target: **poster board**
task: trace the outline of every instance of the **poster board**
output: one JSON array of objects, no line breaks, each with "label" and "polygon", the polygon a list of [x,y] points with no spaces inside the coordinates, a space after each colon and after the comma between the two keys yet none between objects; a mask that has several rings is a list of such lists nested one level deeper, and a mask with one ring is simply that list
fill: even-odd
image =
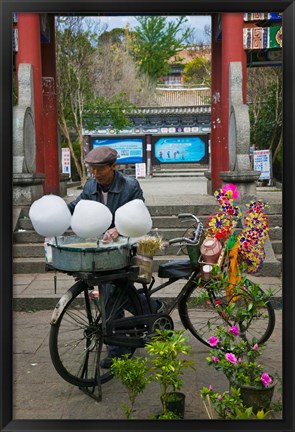
[{"label": "poster board", "polygon": [[260,175],[259,180],[271,180],[272,178],[272,167],[271,154],[270,150],[255,150],[254,153],[253,165],[254,171],[261,171]]},{"label": "poster board", "polygon": [[69,174],[69,177],[71,177],[71,160],[70,149],[68,148],[62,148],[62,173],[65,174]]}]

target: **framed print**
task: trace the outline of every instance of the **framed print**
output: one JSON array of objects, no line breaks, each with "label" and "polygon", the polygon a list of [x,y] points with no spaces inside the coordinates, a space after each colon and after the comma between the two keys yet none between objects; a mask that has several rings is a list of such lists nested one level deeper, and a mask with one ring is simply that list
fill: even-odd
[{"label": "framed print", "polygon": [[[48,2],[2,0],[0,14],[1,42],[1,195],[0,199],[1,215],[0,235],[1,255],[0,317],[1,327],[1,388],[0,417],[1,431],[141,431],[238,431],[242,430],[291,432],[295,429],[294,412],[294,307],[294,257],[295,134],[294,130],[295,82],[295,11],[294,0],[272,1],[261,0],[242,2],[234,0],[203,2],[199,1],[151,0],[147,3],[137,0],[103,0]],[[242,14],[261,16],[260,31],[254,31],[252,23],[243,35],[248,55],[247,60],[254,68],[269,62],[275,66],[282,66],[282,167],[281,198],[273,206],[283,208],[280,224],[283,246],[279,277],[281,281],[280,300],[273,310],[264,305],[269,321],[266,333],[275,335],[269,350],[266,343],[265,357],[267,365],[279,368],[277,388],[276,410],[279,414],[268,417],[261,414],[250,417],[236,417],[230,421],[211,415],[212,405],[203,404],[200,394],[201,386],[208,386],[208,392],[217,384],[219,407],[228,395],[228,378],[219,386],[218,369],[209,376],[206,359],[213,345],[197,332],[193,344],[194,368],[185,369],[184,380],[189,403],[184,418],[161,419],[159,373],[147,392],[139,390],[132,415],[127,415],[130,394],[120,379],[113,379],[106,373],[105,384],[91,387],[92,377],[87,365],[94,349],[89,334],[101,335],[105,328],[103,323],[94,331],[90,325],[84,333],[88,345],[80,354],[83,359],[77,367],[83,372],[67,372],[67,362],[73,362],[67,348],[72,344],[65,338],[64,344],[59,330],[50,333],[50,324],[55,320],[60,325],[66,307],[79,303],[78,293],[85,295],[85,302],[100,308],[98,296],[103,291],[89,291],[65,272],[57,283],[53,272],[38,277],[38,270],[31,271],[32,275],[15,284],[13,236],[16,220],[27,197],[26,183],[32,171],[37,190],[46,176],[52,183],[46,194],[54,193],[55,170],[61,169],[59,157],[53,150],[52,141],[61,139],[50,126],[57,123],[57,112],[52,120],[46,90],[52,86],[50,56],[43,58],[41,67],[49,73],[45,77],[35,64],[31,69],[24,54],[22,61],[26,68],[23,77],[27,87],[23,96],[29,99],[39,93],[33,85],[33,76],[40,77],[40,94],[46,101],[39,110],[27,110],[25,114],[14,114],[16,86],[13,76],[16,66],[14,53],[18,52],[20,42],[17,30],[18,14],[38,15],[40,19],[40,41],[33,46],[37,57],[41,43],[48,54],[55,32],[48,15],[71,17],[81,16],[101,18],[102,22],[126,24],[126,18],[162,16],[172,20],[182,16],[190,18],[196,27],[195,17],[207,17],[210,25],[214,22],[214,43],[220,43],[221,33],[218,23],[222,14]],[[244,162],[243,144],[248,130],[242,113],[241,133],[235,128],[240,115],[235,105],[238,92],[244,97],[240,88],[234,87],[238,81],[235,67],[229,66],[225,73],[231,74],[231,91],[215,73],[216,83],[209,82],[215,88],[226,88],[231,98],[228,103],[225,117],[228,122],[226,152],[217,157],[216,142],[209,137],[219,116],[211,111],[211,130],[208,125],[209,111],[185,114],[183,124],[172,122],[181,118],[180,112],[154,114],[150,124],[146,121],[149,113],[134,115],[134,125],[123,126],[121,137],[110,124],[105,123],[98,133],[88,134],[88,150],[100,147],[108,143],[120,152],[119,170],[127,163],[144,163],[144,182],[151,171],[150,163],[157,168],[162,164],[168,170],[172,164],[182,167],[186,155],[189,161],[211,165],[213,187],[217,179],[212,175],[221,166],[225,177],[237,160]],[[32,130],[42,116],[51,119],[44,129],[44,155],[39,155],[34,146],[24,151],[24,143],[32,138]],[[137,323],[136,332],[141,324],[136,293],[129,291],[129,302],[137,311],[128,323],[128,332],[116,315],[113,335],[120,331],[129,337]],[[224,72],[224,60],[231,62],[229,38],[228,44],[215,53],[215,61]],[[189,332],[191,324],[188,309],[183,305],[174,321]],[[25,286],[32,290],[24,303],[18,302],[14,294]],[[35,293],[42,290],[47,300],[46,312],[38,310],[38,299]],[[63,305],[56,308],[48,289],[59,292]],[[23,175],[16,202],[14,189],[16,172]],[[178,71],[176,66],[168,84],[179,84],[182,74]],[[190,276],[182,266],[177,269],[185,285]],[[204,265],[202,279],[210,279],[211,265]],[[163,266],[163,278],[180,279]],[[137,266],[146,273],[147,260],[142,259]],[[173,329],[173,320],[165,315],[165,325]],[[265,387],[269,386],[267,370],[262,370]],[[21,139],[15,138],[15,127],[22,129]],[[270,19],[277,19],[282,25],[268,25]],[[53,161],[45,174],[45,159]],[[19,235],[24,235],[28,225],[26,220]],[[74,305],[70,315],[78,322]],[[63,343],[65,361],[60,352],[59,343]],[[177,189],[180,203],[184,191]],[[270,238],[276,231],[274,224],[270,230]],[[211,364],[220,360],[212,354]],[[231,357],[232,363],[241,363],[238,358]],[[194,251],[187,251],[192,263]],[[165,214],[154,214],[155,217],[165,219]],[[219,300],[209,298],[215,307]],[[71,294],[63,295],[74,284]],[[259,348],[256,337],[253,351]],[[113,340],[110,331],[105,340]],[[74,37],[71,43],[74,51],[76,41]],[[124,253],[124,244],[120,252],[120,260]],[[169,201],[162,195],[163,205]],[[198,264],[205,264],[198,255]],[[28,199],[35,200],[34,191]],[[199,124],[192,123],[194,118],[198,118]],[[53,248],[53,255],[57,257],[58,251]],[[171,365],[170,379],[175,370]],[[266,128],[257,133],[268,133]],[[67,170],[73,174],[73,165]],[[175,209],[177,203],[168,204]],[[49,280],[54,282],[49,289]],[[169,302],[173,296],[170,291]]]}]

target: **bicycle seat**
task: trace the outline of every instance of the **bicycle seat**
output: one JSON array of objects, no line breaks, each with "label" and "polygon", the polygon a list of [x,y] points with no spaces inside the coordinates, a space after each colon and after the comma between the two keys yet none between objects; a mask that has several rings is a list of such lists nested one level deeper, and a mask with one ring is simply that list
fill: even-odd
[{"label": "bicycle seat", "polygon": [[164,278],[185,278],[190,276],[192,272],[192,271],[196,270],[192,265],[190,261],[191,260],[172,260],[165,263],[159,265],[158,274],[159,277]]}]

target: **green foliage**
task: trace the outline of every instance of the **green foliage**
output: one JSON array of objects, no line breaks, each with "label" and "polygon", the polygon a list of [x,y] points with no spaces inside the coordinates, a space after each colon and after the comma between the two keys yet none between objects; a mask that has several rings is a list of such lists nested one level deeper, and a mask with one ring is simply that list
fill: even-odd
[{"label": "green foliage", "polygon": [[129,406],[125,403],[121,404],[125,412],[127,419],[130,419],[134,410],[134,406],[137,396],[144,391],[147,385],[151,380],[151,378],[147,376],[148,368],[147,362],[147,358],[135,357],[129,357],[128,355],[114,358],[111,367],[115,377],[118,378],[123,385],[127,390],[128,395],[130,404]]},{"label": "green foliage", "polygon": [[166,412],[159,415],[155,417],[158,420],[176,420],[180,419],[178,415],[172,412],[167,410]]},{"label": "green foliage", "polygon": [[192,60],[185,65],[183,70],[184,76],[184,83],[192,85],[204,85],[210,87],[211,85],[211,63],[207,58],[203,57],[197,57]]},{"label": "green foliage", "polygon": [[169,392],[179,390],[183,385],[183,381],[182,376],[185,368],[194,368],[194,362],[180,357],[180,355],[187,355],[191,353],[191,346],[187,344],[187,338],[183,335],[184,331],[178,331],[166,330],[160,331],[158,330],[156,335],[154,335],[151,342],[146,345],[146,349],[151,357],[151,371],[153,374],[153,379],[160,384],[162,400],[163,402],[163,414],[167,415],[167,401]]},{"label": "green foliage", "polygon": [[130,103],[128,99],[124,93],[120,93],[115,95],[111,98],[108,99],[103,97],[96,97],[86,103],[85,109],[84,126],[91,130],[104,126],[112,125],[116,131],[123,129],[131,125],[129,118],[128,119],[127,114],[136,107]]},{"label": "green foliage", "polygon": [[183,28],[187,20],[183,15],[173,22],[168,22],[166,17],[160,16],[142,16],[136,18],[139,23],[135,28],[132,46],[132,52],[142,72],[147,73],[152,79],[156,81],[162,76],[168,74],[170,70],[170,66],[168,60],[177,53],[180,48],[184,48],[186,42],[191,32],[188,28]]},{"label": "green foliage", "polygon": [[113,44],[121,44],[124,39],[125,35],[125,29],[119,28],[118,28],[111,29],[113,30],[103,32],[99,37],[99,43],[102,44],[105,42],[110,42]]},{"label": "green foliage", "polygon": [[[215,264],[212,269],[212,278],[204,284],[205,288],[198,297],[198,302],[210,299],[209,292],[216,300],[216,308],[220,307],[224,316],[226,316],[228,322],[237,322],[243,325],[244,328],[248,328],[254,318],[256,320],[260,313],[260,310],[266,305],[273,293],[271,289],[269,289],[265,292],[261,290],[259,285],[251,281],[244,276],[233,285],[229,280],[229,271],[223,271],[219,266]],[[239,274],[243,273],[245,269],[245,264],[242,262],[239,266]],[[229,287],[231,295],[227,300],[225,293]]]},{"label": "green foliage", "polygon": [[253,411],[253,407],[246,407],[243,403],[240,397],[240,389],[232,387],[230,392],[226,391],[222,393],[214,392],[212,386],[209,388],[204,386],[201,390],[201,397],[207,414],[210,419],[214,419],[215,417],[213,410],[213,408],[216,413],[218,418],[226,420],[241,419],[256,419],[260,420],[264,419],[268,416],[271,411],[270,410],[265,412],[263,409],[259,410],[256,414]]}]

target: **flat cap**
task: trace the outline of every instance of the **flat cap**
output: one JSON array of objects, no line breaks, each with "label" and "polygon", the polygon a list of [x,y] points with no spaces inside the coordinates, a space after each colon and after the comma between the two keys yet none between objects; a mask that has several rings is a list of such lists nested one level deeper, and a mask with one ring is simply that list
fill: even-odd
[{"label": "flat cap", "polygon": [[117,151],[107,146],[98,146],[92,150],[87,154],[85,158],[85,162],[90,164],[101,165],[110,164],[115,162],[117,158]]}]

